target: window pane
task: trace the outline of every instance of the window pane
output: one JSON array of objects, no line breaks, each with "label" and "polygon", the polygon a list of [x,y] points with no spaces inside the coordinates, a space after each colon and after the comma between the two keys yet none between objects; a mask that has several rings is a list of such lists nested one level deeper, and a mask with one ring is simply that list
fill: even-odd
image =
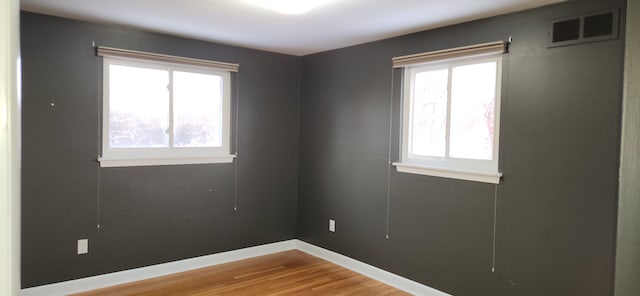
[{"label": "window pane", "polygon": [[450,156],[456,158],[487,160],[493,160],[494,127],[497,62],[492,62],[454,67],[452,72],[451,109]]},{"label": "window pane", "polygon": [[215,75],[174,71],[173,75],[174,97],[174,146],[179,147],[220,147],[222,143],[222,77]]},{"label": "window pane", "polygon": [[447,92],[448,70],[442,69],[417,73],[414,78],[412,110],[411,111],[412,118],[411,127],[410,144],[411,150],[410,154],[417,156],[438,157],[444,157],[446,149],[446,131],[447,109]]},{"label": "window pane", "polygon": [[169,125],[169,93],[167,87],[169,80],[167,71],[154,69],[115,65],[109,65],[109,124],[110,146],[123,148],[150,147],[167,147],[169,138],[167,132]]}]

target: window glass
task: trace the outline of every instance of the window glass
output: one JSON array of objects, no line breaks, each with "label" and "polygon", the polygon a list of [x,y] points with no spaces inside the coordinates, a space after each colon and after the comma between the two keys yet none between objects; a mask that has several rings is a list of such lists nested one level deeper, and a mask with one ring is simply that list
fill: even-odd
[{"label": "window glass", "polygon": [[109,65],[109,72],[109,128],[110,147],[167,147],[169,140],[167,130],[169,126],[169,92],[167,88],[169,81],[169,76],[166,70],[118,65]]},{"label": "window glass", "polygon": [[490,62],[453,67],[451,86],[451,109],[450,156],[457,158],[487,160],[492,160],[493,156],[496,80],[496,62]]},{"label": "window glass", "polygon": [[222,144],[222,120],[221,116],[222,94],[222,81],[221,76],[205,74],[173,71],[173,96],[174,102],[173,106],[174,126],[174,146],[179,147],[220,147]]},{"label": "window glass", "polygon": [[447,89],[448,69],[440,69],[438,70],[428,71],[416,73],[414,81],[412,107],[411,142],[411,154],[416,156],[439,157],[444,157],[446,149],[446,131],[447,109]]}]

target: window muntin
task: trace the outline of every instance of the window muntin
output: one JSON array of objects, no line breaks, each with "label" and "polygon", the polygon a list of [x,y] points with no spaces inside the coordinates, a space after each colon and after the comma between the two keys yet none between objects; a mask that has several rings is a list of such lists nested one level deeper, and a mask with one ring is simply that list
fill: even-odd
[{"label": "window muntin", "polygon": [[[443,176],[442,171],[449,171],[445,177],[455,177],[458,172],[461,179],[467,179],[464,174],[471,175],[499,176],[498,169],[499,117],[501,66],[501,55],[485,55],[452,59],[405,67],[405,82],[402,114],[403,118],[402,151],[401,162],[396,164],[399,171]],[[496,178],[490,177],[491,182],[497,182]],[[469,179],[477,181],[476,176]]]},{"label": "window muntin", "polygon": [[213,68],[181,65],[171,63],[125,58],[104,57],[103,138],[103,151],[100,160],[102,166],[152,165],[200,163],[231,162],[233,157],[229,152],[230,132],[230,72]]}]

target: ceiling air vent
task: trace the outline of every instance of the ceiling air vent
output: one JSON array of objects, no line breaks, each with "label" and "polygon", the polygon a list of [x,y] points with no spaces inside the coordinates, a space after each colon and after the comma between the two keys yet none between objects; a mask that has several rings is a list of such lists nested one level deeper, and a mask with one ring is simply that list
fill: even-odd
[{"label": "ceiling air vent", "polygon": [[555,47],[579,44],[583,43],[616,39],[618,38],[618,24],[619,14],[618,10],[607,11],[557,20],[551,22],[548,43],[548,47]]}]

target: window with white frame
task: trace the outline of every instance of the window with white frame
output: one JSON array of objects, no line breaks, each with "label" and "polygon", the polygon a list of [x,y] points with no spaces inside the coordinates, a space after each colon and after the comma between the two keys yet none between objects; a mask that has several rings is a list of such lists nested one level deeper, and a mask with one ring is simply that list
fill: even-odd
[{"label": "window with white frame", "polygon": [[401,157],[400,162],[394,164],[399,172],[412,173],[498,184],[501,176],[498,170],[501,71],[503,44],[483,44],[478,51],[476,47],[470,47],[398,58],[394,59],[394,66],[404,69],[404,82],[402,102],[402,126]]},{"label": "window with white frame", "polygon": [[234,155],[230,155],[231,95],[231,71],[237,70],[237,65],[109,48],[98,48],[98,54],[103,56],[103,120],[102,155],[99,160],[102,167],[119,166],[165,165],[183,164],[232,162]]}]

